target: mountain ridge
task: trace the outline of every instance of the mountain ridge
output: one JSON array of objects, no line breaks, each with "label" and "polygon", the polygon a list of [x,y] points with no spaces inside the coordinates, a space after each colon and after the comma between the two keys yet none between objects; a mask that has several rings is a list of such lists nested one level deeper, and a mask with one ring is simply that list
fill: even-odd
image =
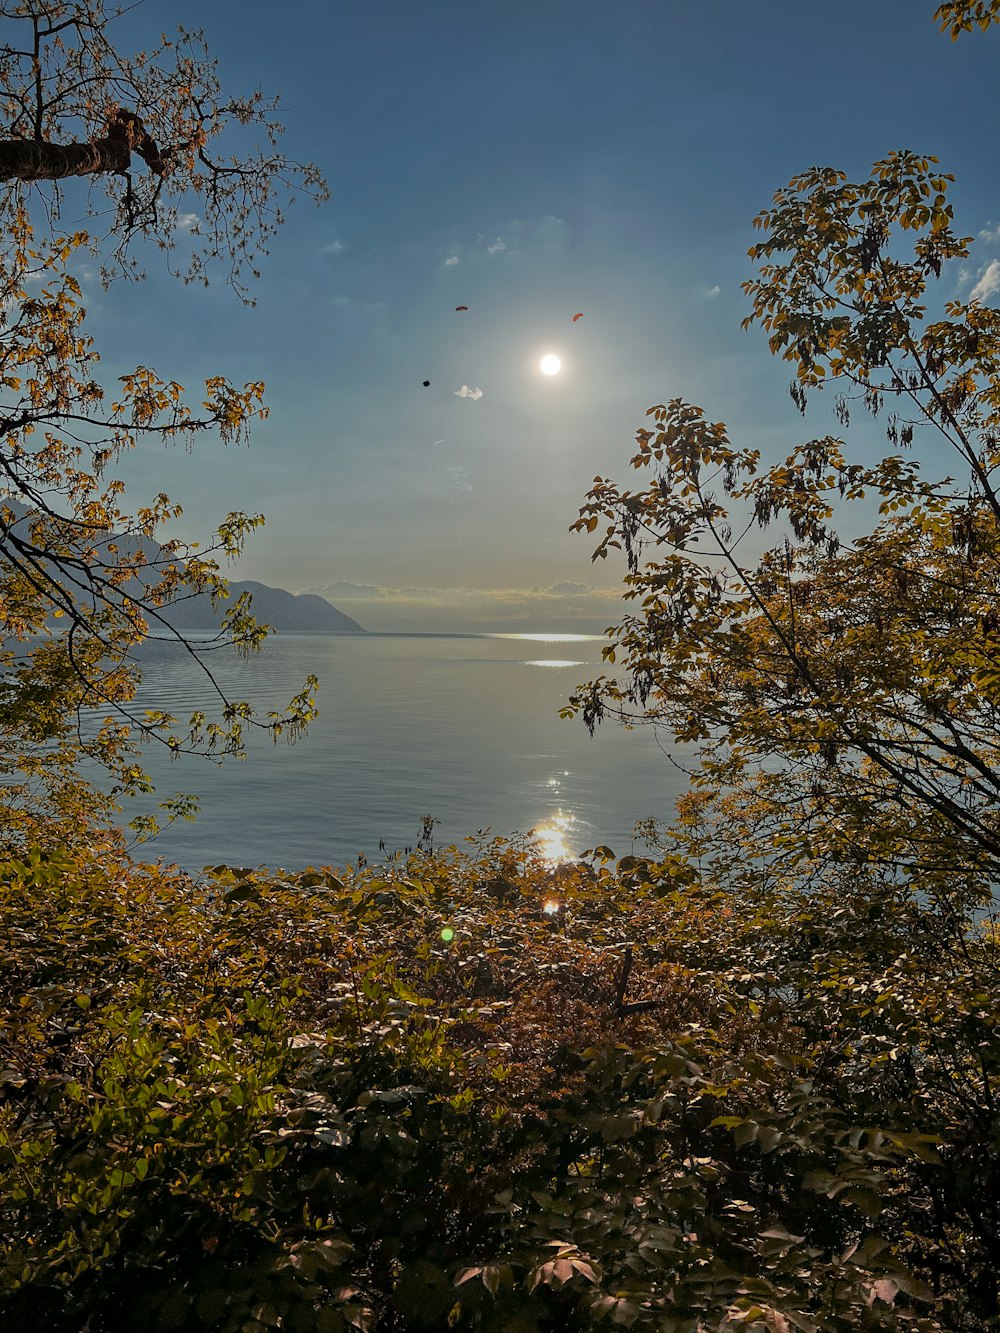
[{"label": "mountain ridge", "polygon": [[[253,580],[230,580],[230,598],[213,609],[209,593],[188,594],[158,609],[166,622],[177,631],[210,631],[218,629],[227,608],[244,592],[249,592],[253,600],[252,612],[257,619],[278,631],[352,632],[367,633],[366,629],[319,594],[311,593],[297,594]],[[33,512],[23,502],[8,496],[2,501],[16,516],[16,526]],[[154,561],[164,550],[155,540],[147,538],[143,543]],[[110,533],[101,545],[114,541],[122,551],[130,539]]]},{"label": "mountain ridge", "polygon": [[160,610],[165,619],[177,630],[209,630],[217,628],[227,605],[232,603],[242,592],[250,592],[252,599],[252,612],[256,618],[278,630],[294,631],[355,632],[367,633],[364,627],[317,594],[296,594],[252,580],[234,581],[230,582],[230,601],[213,609],[209,594],[204,593],[169,604]]}]

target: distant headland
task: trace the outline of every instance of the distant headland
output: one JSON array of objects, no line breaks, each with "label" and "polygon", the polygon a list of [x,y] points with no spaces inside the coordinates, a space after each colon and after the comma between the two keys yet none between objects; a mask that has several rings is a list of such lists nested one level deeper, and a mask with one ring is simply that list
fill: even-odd
[{"label": "distant headland", "polygon": [[270,587],[255,581],[230,581],[230,600],[214,608],[207,593],[198,594],[163,608],[161,612],[175,629],[185,631],[213,630],[217,628],[226,609],[244,592],[250,593],[253,599],[252,612],[256,619],[280,631],[367,632],[359,623],[339,610],[324,598],[315,594],[293,594],[283,589]]},{"label": "distant headland", "polygon": [[[177,601],[160,608],[160,613],[173,628],[180,631],[212,631],[218,629],[227,608],[244,592],[250,593],[253,600],[252,613],[259,622],[267,624],[279,631],[351,632],[368,633],[362,626],[318,594],[306,593],[298,595],[254,581],[230,581],[230,598],[213,609],[209,593],[189,594]],[[113,538],[114,549],[119,557],[138,549],[139,537],[133,535],[109,534],[108,538],[97,542],[97,550],[104,550]],[[14,514],[14,526],[26,522],[37,512],[13,497],[5,496],[2,503]],[[162,560],[166,553],[154,539],[146,538],[142,543],[152,561]]]}]

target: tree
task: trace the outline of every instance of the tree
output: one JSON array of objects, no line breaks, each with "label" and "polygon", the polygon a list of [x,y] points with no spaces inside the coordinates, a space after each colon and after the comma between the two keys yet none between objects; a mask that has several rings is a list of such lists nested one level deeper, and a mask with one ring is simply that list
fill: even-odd
[{"label": "tree", "polygon": [[[739,1146],[761,1145],[742,1192],[752,1210],[775,1209],[775,1152],[787,1177],[812,1160],[802,1184],[827,1198],[851,1197],[879,1235],[875,1249],[920,1273],[916,1310],[886,1315],[889,1326],[983,1330],[995,1319],[1000,1236],[997,1120],[1000,1068],[994,1001],[1000,976],[995,905],[1000,855],[1000,310],[939,295],[941,280],[970,253],[971,238],[956,233],[947,196],[951,180],[931,157],[896,151],[875,164],[867,181],[821,167],[796,176],[757,219],[757,275],[744,286],[772,350],[792,366],[791,398],[803,416],[815,392],[832,384],[838,425],[846,431],[859,411],[880,422],[891,448],[881,459],[871,450],[871,427],[854,455],[837,435],[809,438],[778,464],[733,444],[725,427],[678,398],[650,409],[631,465],[652,477],[637,490],[597,477],[574,528],[600,535],[595,560],[620,550],[626,560],[625,596],[637,609],[609,631],[605,657],[617,670],[580,688],[566,708],[594,728],[603,718],[661,726],[697,751],[692,783],[670,826],[641,826],[660,865],[687,894],[693,867],[698,893],[716,893],[713,926],[686,941],[685,964],[723,969],[742,1001],[795,1043],[805,1080],[792,1092],[763,1075],[754,1110],[720,1116]],[[780,1306],[789,1327],[834,1327],[845,1315],[806,1296],[802,1278],[796,1306]],[[938,10],[956,34],[995,21],[1000,5],[952,5]],[[887,1274],[846,1327],[872,1326],[902,1288]],[[818,1231],[791,1218],[788,1256],[815,1253]],[[842,1254],[863,1255],[871,1238],[855,1237]]]},{"label": "tree", "polygon": [[[258,720],[249,705],[220,697],[220,720],[196,712],[182,728],[172,715],[131,708],[141,674],[135,651],[150,636],[178,641],[208,672],[204,654],[226,642],[245,652],[259,647],[265,634],[242,597],[228,609],[216,640],[194,645],[172,630],[162,611],[168,603],[206,590],[218,604],[229,592],[216,557],[234,557],[262,517],[230,513],[207,548],[154,540],[158,527],[181,512],[163,493],[131,515],[124,507],[113,460],[145,439],[186,442],[211,429],[226,442],[243,440],[253,419],[265,416],[262,382],[238,386],[211,374],[193,404],[182,386],[140,365],[111,392],[101,383],[73,266],[87,247],[101,255],[103,281],[141,276],[134,249],[146,241],[171,254],[179,225],[193,233],[192,257],[183,277],[205,281],[218,264],[241,297],[294,191],[327,196],[316,167],[291,164],[280,151],[275,106],[258,92],[242,98],[224,95],[200,34],[181,29],[150,52],[124,53],[112,41],[119,14],[107,14],[100,0],[0,5],[6,43],[0,50],[0,97],[6,128],[0,154],[6,245],[0,259],[0,470],[6,498],[0,507],[0,765],[7,779],[1,833],[23,831],[43,808],[63,836],[79,819],[82,801],[91,815],[102,809],[101,797],[77,777],[80,760],[98,761],[115,776],[113,793],[149,790],[135,743],[150,738],[176,749],[240,752],[246,725],[294,737],[315,713],[312,676],[287,710]],[[105,236],[59,229],[64,194],[87,176],[86,209],[94,218],[113,218]],[[265,145],[245,148],[256,130]]]},{"label": "tree", "polygon": [[[154,48],[128,56],[112,40],[124,11],[105,12],[103,0],[38,0],[32,3],[0,3],[8,39],[0,49],[0,96],[6,139],[0,143],[0,180],[35,186],[80,176],[99,177],[101,191],[86,198],[91,217],[112,216],[104,277],[136,269],[130,251],[137,236],[152,238],[159,247],[171,250],[179,224],[198,239],[185,276],[206,280],[208,262],[222,260],[229,265],[229,280],[244,296],[243,271],[257,277],[257,261],[282,221],[287,200],[296,192],[327,198],[326,186],[316,166],[291,163],[279,149],[282,128],[276,117],[277,101],[257,92],[235,97],[222,90],[201,32],[180,27],[172,38],[164,34]],[[47,195],[50,210],[58,211],[60,192]],[[258,133],[264,142],[247,148],[248,134]],[[186,221],[193,208],[197,223]]]},{"label": "tree", "polygon": [[[945,176],[932,158],[894,152],[857,185],[831,169],[811,170],[794,179],[755,222],[765,238],[750,251],[761,267],[746,289],[773,351],[793,364],[792,398],[804,413],[808,394],[830,380],[845,386],[836,403],[843,425],[857,406],[884,417],[893,452],[873,464],[849,460],[844,442],[831,436],[808,440],[777,466],[763,467],[758,452],[733,448],[724,427],[678,399],[650,410],[655,428],[640,430],[633,467],[656,472],[647,490],[634,492],[599,478],[574,527],[593,532],[607,520],[595,559],[620,546],[628,562],[627,594],[642,610],[619,624],[605,653],[626,675],[596,680],[571,702],[591,726],[608,714],[670,726],[678,740],[701,745],[705,763],[698,781],[718,795],[738,789],[770,873],[800,872],[833,859],[919,882],[924,890],[989,897],[1000,866],[1000,704],[998,576],[1000,572],[1000,313],[977,302],[947,301],[941,314],[929,308],[932,281],[969,252],[969,239],[954,234]],[[781,538],[753,562],[742,557],[752,530],[781,525]],[[948,448],[956,476],[935,474],[930,439]],[[870,512],[876,499],[879,521],[867,535],[848,541]]]}]

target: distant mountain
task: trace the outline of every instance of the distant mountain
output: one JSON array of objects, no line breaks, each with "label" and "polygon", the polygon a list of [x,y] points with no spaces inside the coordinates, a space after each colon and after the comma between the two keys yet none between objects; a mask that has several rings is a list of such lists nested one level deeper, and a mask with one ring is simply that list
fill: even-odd
[{"label": "distant mountain", "polygon": [[[259,622],[271,625],[276,631],[367,632],[360,624],[336,608],[323,597],[313,594],[296,595],[279,588],[273,588],[254,581],[230,581],[230,599],[213,609],[208,593],[189,596],[174,604],[161,608],[161,613],[173,628],[183,631],[211,631],[217,629],[226,610],[242,592],[249,592],[253,598],[252,613]],[[13,510],[18,521],[23,520],[29,512],[21,502],[5,496],[2,502]],[[144,543],[148,554],[154,558],[161,548],[148,538]],[[119,538],[115,540],[122,554],[137,540]]]},{"label": "distant mountain", "polygon": [[253,597],[252,613],[258,621],[286,631],[367,632],[357,622],[337,609],[323,597],[311,594],[296,595],[279,588],[272,588],[255,581],[231,581],[230,600],[213,610],[209,594],[201,594],[162,609],[165,617],[175,629],[196,631],[216,629],[223,614],[242,592],[249,592]]}]

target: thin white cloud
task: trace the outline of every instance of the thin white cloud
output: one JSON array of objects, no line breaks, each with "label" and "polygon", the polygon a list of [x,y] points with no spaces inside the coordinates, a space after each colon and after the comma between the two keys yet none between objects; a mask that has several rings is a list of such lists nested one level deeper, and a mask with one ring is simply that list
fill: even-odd
[{"label": "thin white cloud", "polygon": [[978,232],[979,239],[989,242],[995,242],[1000,241],[1000,223],[993,225],[989,220],[986,227]]},{"label": "thin white cloud", "polygon": [[183,231],[190,232],[195,230],[201,221],[200,216],[196,213],[188,212],[178,214],[176,222],[177,228]]},{"label": "thin white cloud", "polygon": [[337,239],[321,247],[320,253],[324,255],[338,255],[344,252],[348,248],[342,240]]},{"label": "thin white cloud", "polygon": [[993,259],[979,277],[969,296],[970,301],[984,301],[992,295],[1000,291],[1000,260]]},{"label": "thin white cloud", "polygon": [[591,594],[595,591],[592,585],[583,583],[563,580],[552,585],[546,590],[549,595],[567,596]]},{"label": "thin white cloud", "polygon": [[444,262],[444,266],[454,266],[460,263],[459,256],[453,255],[447,258]]},{"label": "thin white cloud", "polygon": [[343,580],[339,580],[321,587],[313,587],[301,590],[301,592],[330,597],[369,599],[381,597],[385,591],[381,586]]},{"label": "thin white cloud", "polygon": [[721,293],[721,288],[719,285],[715,285],[707,290],[706,295],[708,299],[716,299]]},{"label": "thin white cloud", "polygon": [[[495,218],[501,231],[477,232],[474,246],[471,241],[454,240],[455,249],[467,247],[471,255],[484,252],[491,257],[506,251],[512,254],[543,250],[559,250],[565,246],[569,235],[567,225],[563,219],[553,214],[547,214],[539,216],[503,219]],[[458,255],[444,261],[447,265],[458,261]]]},{"label": "thin white cloud", "polygon": [[464,383],[459,390],[453,391],[456,396],[473,400],[477,400],[483,397],[483,390],[479,388],[472,389]]}]

